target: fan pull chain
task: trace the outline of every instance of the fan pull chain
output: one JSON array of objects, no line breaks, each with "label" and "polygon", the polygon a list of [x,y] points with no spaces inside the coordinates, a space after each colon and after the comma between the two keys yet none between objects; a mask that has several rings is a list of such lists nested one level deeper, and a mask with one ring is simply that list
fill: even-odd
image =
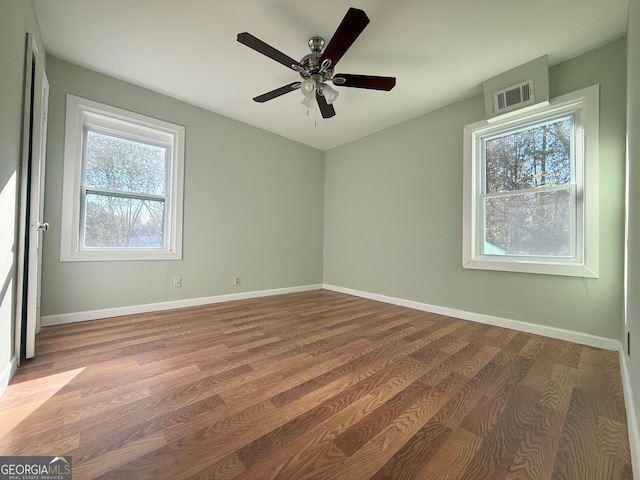
[{"label": "fan pull chain", "polygon": [[311,109],[307,107],[306,112],[307,110],[307,118],[309,115],[310,110],[313,110],[314,112],[314,128],[317,128],[317,109],[313,108],[314,109]]}]

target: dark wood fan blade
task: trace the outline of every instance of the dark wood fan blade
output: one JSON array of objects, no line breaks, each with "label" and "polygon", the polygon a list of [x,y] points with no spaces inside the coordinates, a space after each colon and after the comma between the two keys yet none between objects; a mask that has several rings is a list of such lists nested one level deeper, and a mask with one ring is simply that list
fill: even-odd
[{"label": "dark wood fan blade", "polygon": [[323,118],[325,119],[333,117],[336,113],[333,105],[328,104],[324,96],[317,94],[316,95],[317,102]]},{"label": "dark wood fan blade", "polygon": [[364,11],[354,8],[350,8],[323,52],[320,61],[320,63],[326,59],[331,59],[331,69],[335,66],[349,48],[355,41],[370,21]]},{"label": "dark wood fan blade", "polygon": [[253,98],[253,100],[257,102],[262,103],[298,89],[301,82],[294,82],[284,86],[261,95]]},{"label": "dark wood fan blade", "polygon": [[333,81],[334,85],[340,86],[370,89],[390,91],[396,84],[396,77],[373,76],[367,75],[345,74],[340,73],[333,76]]},{"label": "dark wood fan blade", "polygon": [[278,62],[289,68],[295,70],[292,65],[296,65],[302,69],[302,65],[297,61],[288,56],[254,36],[247,32],[237,34],[237,41]]}]

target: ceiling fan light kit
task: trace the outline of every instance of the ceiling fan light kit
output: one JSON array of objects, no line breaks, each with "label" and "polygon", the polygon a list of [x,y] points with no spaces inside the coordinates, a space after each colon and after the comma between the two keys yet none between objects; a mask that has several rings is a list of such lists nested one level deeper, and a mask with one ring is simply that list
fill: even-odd
[{"label": "ceiling fan light kit", "polygon": [[395,77],[383,77],[377,76],[334,73],[335,66],[345,53],[355,41],[370,21],[363,10],[350,8],[326,47],[324,38],[317,36],[311,37],[308,42],[311,53],[302,58],[300,63],[247,32],[239,33],[236,40],[241,43],[295,71],[302,77],[302,81],[289,84],[253,98],[257,102],[263,103],[295,90],[300,89],[304,97],[302,104],[309,108],[313,108],[316,100],[323,118],[330,118],[336,115],[332,104],[338,99],[339,92],[326,83],[331,82],[335,86],[390,91],[395,85],[396,81]]}]

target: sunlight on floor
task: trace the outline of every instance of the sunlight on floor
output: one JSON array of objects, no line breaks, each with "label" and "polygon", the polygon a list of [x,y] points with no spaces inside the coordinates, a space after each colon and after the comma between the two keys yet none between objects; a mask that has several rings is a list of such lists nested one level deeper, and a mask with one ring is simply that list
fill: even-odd
[{"label": "sunlight on floor", "polygon": [[26,419],[83,371],[84,367],[17,383],[10,384],[0,399],[0,425],[2,425],[0,438],[5,436]]}]

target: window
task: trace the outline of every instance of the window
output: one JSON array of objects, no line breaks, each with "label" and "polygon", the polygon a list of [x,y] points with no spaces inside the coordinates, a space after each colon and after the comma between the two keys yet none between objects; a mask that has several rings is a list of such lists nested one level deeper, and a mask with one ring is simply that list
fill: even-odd
[{"label": "window", "polygon": [[520,115],[465,126],[463,262],[465,268],[590,277],[598,277],[598,85],[554,99],[547,105]]},{"label": "window", "polygon": [[132,260],[181,259],[183,157],[184,158],[184,127],[176,125],[74,96],[68,94],[65,145],[62,228],[61,233],[61,261],[90,260]]}]

